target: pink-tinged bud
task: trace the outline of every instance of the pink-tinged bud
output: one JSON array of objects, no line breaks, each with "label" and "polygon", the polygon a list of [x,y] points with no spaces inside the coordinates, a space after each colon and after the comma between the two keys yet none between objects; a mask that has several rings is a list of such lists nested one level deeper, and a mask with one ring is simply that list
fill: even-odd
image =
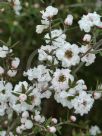
[{"label": "pink-tinged bud", "polygon": [[12,60],[11,65],[13,68],[17,68],[19,66],[20,60],[20,59],[16,57]]},{"label": "pink-tinged bud", "polygon": [[72,115],[71,117],[70,115],[70,119],[73,123],[74,122],[76,121],[76,117]]},{"label": "pink-tinged bud", "polygon": [[47,126],[50,133],[55,133],[56,132],[56,128],[53,126],[49,127],[51,126]]},{"label": "pink-tinged bud", "polygon": [[102,95],[101,94],[100,92],[95,92],[94,91],[93,96],[95,100],[100,99]]},{"label": "pink-tinged bud", "polygon": [[57,122],[58,122],[56,118],[52,118],[52,122],[55,124],[57,124]]},{"label": "pink-tinged bud", "polygon": [[88,42],[92,41],[91,40],[91,35],[89,34],[85,34],[83,38],[83,41]]},{"label": "pink-tinged bud", "polygon": [[27,95],[25,94],[20,94],[19,99],[22,103],[23,102],[27,99]]},{"label": "pink-tinged bud", "polygon": [[73,17],[70,13],[65,20],[64,23],[64,24],[70,26],[73,24]]}]

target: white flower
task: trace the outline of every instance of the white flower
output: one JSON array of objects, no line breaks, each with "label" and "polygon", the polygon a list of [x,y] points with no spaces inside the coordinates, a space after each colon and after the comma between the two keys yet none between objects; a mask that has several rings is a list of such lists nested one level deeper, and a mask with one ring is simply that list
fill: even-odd
[{"label": "white flower", "polygon": [[90,42],[91,40],[91,35],[89,34],[85,34],[83,38],[83,41]]},{"label": "white flower", "polygon": [[36,28],[36,33],[41,34],[44,30],[45,28],[46,30],[49,26],[49,21],[47,20],[41,20],[42,25],[37,25]]},{"label": "white flower", "polygon": [[81,30],[84,30],[86,32],[90,32],[91,31],[91,27],[95,26],[99,26],[101,23],[101,19],[100,18],[102,17],[95,12],[93,13],[88,13],[87,15],[83,15],[83,18],[82,16],[81,21],[80,19],[78,23],[79,25]]},{"label": "white flower", "polygon": [[12,52],[12,49],[10,49],[6,46],[4,44],[1,48],[0,46],[0,58],[5,58],[7,55],[8,54]]},{"label": "white flower", "polygon": [[56,51],[56,56],[58,59],[59,60],[62,62],[62,66],[65,67],[75,66],[75,65],[79,63],[80,59],[79,55],[78,55],[80,50],[79,49],[77,45],[76,44],[72,44],[72,45],[69,43],[67,43],[65,44],[57,50]]},{"label": "white flower", "polygon": [[29,112],[28,111],[24,111],[22,114],[23,119],[24,118],[28,118],[29,116]]},{"label": "white flower", "polygon": [[56,128],[53,126],[49,127],[51,126],[47,126],[50,133],[55,133],[56,132]]},{"label": "white flower", "polygon": [[45,121],[45,117],[40,115],[40,112],[36,110],[35,109],[35,114],[34,119],[36,122],[43,123]]},{"label": "white flower", "polygon": [[90,32],[91,30],[91,28],[93,25],[89,19],[88,21],[88,19],[84,14],[81,20],[80,19],[78,23],[80,27],[80,29],[85,31],[86,32]]},{"label": "white flower", "polygon": [[22,82],[19,82],[19,83],[15,85],[14,92],[18,92],[22,93],[23,89],[23,85],[26,91],[28,88],[28,83],[25,81]]},{"label": "white flower", "polygon": [[45,68],[47,67],[43,65],[38,65],[37,68],[35,66],[33,69],[29,69],[26,73],[25,71],[24,74],[26,77],[27,75],[29,80],[37,79],[39,83],[40,82],[49,82],[51,79],[50,72],[49,74],[50,70]]},{"label": "white flower", "polygon": [[19,66],[20,60],[20,59],[16,57],[12,60],[11,65],[13,68],[17,68]]},{"label": "white flower", "polygon": [[40,46],[42,47],[38,50],[39,56],[39,60],[42,61],[48,60],[48,61],[52,62],[52,56],[51,52],[54,51],[55,47],[48,45],[44,46]]},{"label": "white flower", "polygon": [[94,102],[94,99],[93,99],[91,94],[88,94],[84,91],[83,91],[78,94],[80,95],[75,97],[75,98],[71,100],[71,102],[75,110],[76,115],[77,114],[80,114],[82,117],[83,115],[88,113],[92,107]]},{"label": "white flower", "polygon": [[58,91],[63,90],[65,90],[69,88],[69,84],[70,80],[72,83],[74,81],[74,77],[70,74],[70,70],[68,69],[63,69],[59,70],[61,69],[56,69],[56,70],[53,75],[52,84],[52,88]]},{"label": "white flower", "polygon": [[21,4],[19,0],[12,0],[14,1],[8,0],[9,2],[13,2],[13,8],[15,12],[16,15],[20,15],[20,10],[22,9]]},{"label": "white flower", "polygon": [[17,70],[8,70],[7,73],[8,76],[11,77],[15,77],[17,73]]},{"label": "white flower", "polygon": [[71,26],[73,22],[73,17],[70,13],[65,20],[65,22],[64,20],[65,25]]},{"label": "white flower", "polygon": [[0,131],[0,136],[6,136],[6,131]]},{"label": "white flower", "polygon": [[42,15],[42,18],[45,19],[49,19],[56,15],[57,15],[58,11],[58,9],[51,6],[48,6],[45,11],[43,11],[45,10],[41,11]]},{"label": "white flower", "polygon": [[4,68],[0,66],[0,75],[4,74]]},{"label": "white flower", "polygon": [[34,126],[33,125],[32,121],[27,119],[25,122],[25,125],[26,129],[30,129]]},{"label": "white flower", "polygon": [[[63,32],[63,30],[59,29],[54,29],[56,30],[52,30],[51,33],[52,43],[55,47],[59,47],[63,45],[65,42],[66,44],[65,38],[66,40],[66,36]],[[50,38],[49,33],[47,33],[44,38],[47,40],[45,40],[47,44],[50,42]]]},{"label": "white flower", "polygon": [[[56,92],[54,96],[55,100],[58,102],[56,103],[61,103],[63,107],[68,107],[69,109],[73,108],[73,105],[72,105],[70,100],[68,100],[69,93],[65,92],[66,91],[62,91],[62,92]],[[74,95],[69,95],[72,96]],[[62,94],[62,93],[63,92],[63,95]]]},{"label": "white flower", "polygon": [[[93,63],[94,63],[96,57],[95,54],[91,53],[87,53],[86,55],[81,58],[81,61],[87,63],[84,65],[88,66],[92,64]],[[90,49],[89,45],[84,46],[84,44],[80,49],[81,53],[84,54]],[[92,49],[91,51],[93,51]]]},{"label": "white flower", "polygon": [[101,133],[101,131],[99,127],[95,125],[96,126],[91,126],[90,130],[89,131],[92,136],[98,136],[96,135]]}]

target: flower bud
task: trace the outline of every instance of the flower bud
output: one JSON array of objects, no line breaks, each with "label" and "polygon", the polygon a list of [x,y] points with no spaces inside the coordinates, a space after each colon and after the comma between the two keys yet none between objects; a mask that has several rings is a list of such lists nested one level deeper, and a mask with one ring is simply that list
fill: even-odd
[{"label": "flower bud", "polygon": [[70,13],[65,20],[64,23],[66,25],[71,26],[73,22],[73,17]]},{"label": "flower bud", "polygon": [[13,68],[17,68],[19,66],[20,60],[20,59],[16,57],[12,60],[11,65]]},{"label": "flower bud", "polygon": [[91,35],[89,34],[85,34],[83,38],[83,41],[90,42],[91,40]]},{"label": "flower bud", "polygon": [[58,122],[56,118],[52,118],[52,122],[55,124],[57,124],[57,122]]},{"label": "flower bud", "polygon": [[22,103],[23,102],[27,99],[27,95],[25,94],[20,94],[19,99]]},{"label": "flower bud", "polygon": [[56,132],[56,128],[53,126],[49,127],[51,126],[48,126],[48,129],[50,133],[55,133]]},{"label": "flower bud", "polygon": [[94,99],[96,100],[101,98],[101,93],[99,92],[94,92],[93,95]]},{"label": "flower bud", "polygon": [[76,117],[72,115],[71,117],[70,115],[70,119],[73,123],[74,122],[76,121]]}]

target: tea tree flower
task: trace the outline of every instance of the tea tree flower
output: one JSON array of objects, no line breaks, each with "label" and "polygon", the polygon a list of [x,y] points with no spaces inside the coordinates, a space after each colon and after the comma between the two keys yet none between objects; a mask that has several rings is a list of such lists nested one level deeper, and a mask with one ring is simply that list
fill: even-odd
[{"label": "tea tree flower", "polygon": [[79,96],[76,96],[71,102],[75,110],[76,115],[77,114],[80,114],[82,117],[83,115],[88,113],[92,107],[94,102],[94,99],[93,99],[91,94],[87,94],[85,91],[81,91],[83,92],[79,93]]},{"label": "tea tree flower", "polygon": [[36,110],[35,113],[34,119],[36,122],[43,123],[45,121],[45,117],[40,115],[40,112]]},{"label": "tea tree flower", "polygon": [[92,136],[96,136],[101,133],[100,128],[99,127],[95,125],[96,126],[91,126],[90,130],[89,131]]},{"label": "tea tree flower", "polygon": [[26,129],[31,129],[33,126],[33,124],[31,120],[27,120],[26,119],[25,124]]},{"label": "tea tree flower", "polygon": [[[95,54],[92,53],[88,53],[80,59],[82,60],[80,61],[85,62],[85,65],[88,66],[92,64],[92,62],[93,64],[96,58]],[[88,45],[84,46],[84,44],[80,49],[81,53],[83,54],[87,52],[90,48],[90,46]],[[93,49],[90,50],[93,51]]]},{"label": "tea tree flower", "polygon": [[13,0],[8,0],[8,2],[11,2],[16,15],[20,15],[20,12],[22,8],[21,4],[19,0],[15,0],[11,1]]},{"label": "tea tree flower", "polygon": [[52,52],[54,52],[55,48],[56,47],[48,45],[44,46],[42,45],[40,49],[38,50],[39,56],[39,61],[44,61],[48,60],[48,61],[52,62],[53,57],[52,54],[53,56]]},{"label": "tea tree flower", "polygon": [[88,13],[87,15],[83,15],[83,18],[82,16],[81,21],[80,19],[78,23],[79,25],[81,30],[84,30],[86,32],[90,32],[92,27],[95,26],[99,26],[101,23],[101,16],[99,15],[95,12],[93,13]]},{"label": "tea tree flower", "polygon": [[61,69],[56,69],[56,71],[54,73],[52,81],[52,86],[55,90],[60,91],[61,90],[65,90],[69,88],[69,84],[70,80],[72,83],[74,81],[74,77],[70,74],[70,70],[66,69],[63,69],[59,70]]},{"label": "tea tree flower", "polygon": [[72,45],[69,43],[67,43],[65,44],[57,50],[56,51],[56,56],[58,59],[59,60],[62,62],[62,66],[65,67],[67,67],[74,66],[80,62],[79,51],[80,51],[77,45],[76,44],[72,44]]},{"label": "tea tree flower", "polygon": [[43,25],[37,25],[36,28],[36,33],[41,34],[43,31],[49,27],[49,21],[47,20],[41,20],[41,24]]},{"label": "tea tree flower", "polygon": [[[52,43],[55,47],[59,47],[63,45],[62,44],[66,43],[65,38],[66,40],[66,36],[63,32],[63,30],[59,29],[54,29],[56,30],[52,30],[51,33]],[[50,38],[49,33],[47,33],[44,38],[45,38],[45,40],[47,44],[50,43]]]},{"label": "tea tree flower", "polygon": [[44,19],[50,19],[54,16],[57,15],[58,11],[58,9],[54,7],[50,6],[49,6],[44,10],[46,11],[42,10],[44,11],[41,11],[42,17]]},{"label": "tea tree flower", "polygon": [[8,55],[6,54],[12,53],[12,49],[10,49],[6,46],[4,44],[1,48],[0,46],[0,58],[4,58]]},{"label": "tea tree flower", "polygon": [[29,77],[27,78],[30,80],[37,79],[39,83],[40,82],[48,82],[52,79],[51,78],[49,71],[50,73],[50,69],[46,69],[46,66],[42,65],[38,65],[37,69],[35,66],[33,69],[30,69],[26,72],[24,72],[24,75]]}]

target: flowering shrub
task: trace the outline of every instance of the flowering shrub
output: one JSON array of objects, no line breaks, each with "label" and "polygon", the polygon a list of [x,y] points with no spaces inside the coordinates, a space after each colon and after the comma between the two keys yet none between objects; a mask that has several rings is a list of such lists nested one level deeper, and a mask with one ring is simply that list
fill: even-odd
[{"label": "flowering shrub", "polygon": [[[25,136],[27,135],[32,136],[37,135],[52,136],[63,135],[62,129],[63,125],[67,125],[72,128],[70,131],[71,135],[76,136],[81,135],[85,136],[89,136],[102,135],[101,128],[99,128],[97,124],[93,125],[89,122],[82,122],[78,121],[79,118],[87,114],[91,111],[94,104],[97,99],[101,99],[102,86],[98,84],[96,85],[96,89],[95,91],[90,88],[88,88],[84,80],[79,77],[78,73],[83,67],[83,66],[87,67],[95,62],[96,58],[96,54],[101,54],[102,39],[97,39],[95,36],[95,31],[97,30],[102,31],[101,15],[95,12],[86,14],[82,16],[78,22],[80,30],[85,32],[85,33],[82,39],[82,43],[77,42],[73,43],[68,42],[66,34],[67,30],[73,25],[74,17],[69,13],[62,23],[63,25],[62,27],[56,28],[55,21],[61,22],[57,19],[58,9],[52,6],[48,6],[45,10],[41,11],[42,18],[41,21],[41,25],[36,25],[36,31],[39,35],[44,32],[44,41],[41,46],[37,51],[38,58],[37,63],[33,66],[30,65],[33,58],[28,59],[29,66],[23,71],[22,75],[24,80],[18,81],[17,85],[13,80],[16,79],[17,73],[19,70],[19,65],[22,63],[18,57],[14,53],[13,48],[9,47],[9,43],[1,42],[0,51],[0,59],[1,63],[0,70],[0,120],[0,136],[19,136],[17,135]],[[48,118],[42,111],[42,107],[43,100],[50,99],[67,109],[68,113],[65,118],[61,117],[55,117],[52,115]],[[19,17],[22,8],[21,4],[19,0],[7,0],[12,6],[15,13]]]}]

